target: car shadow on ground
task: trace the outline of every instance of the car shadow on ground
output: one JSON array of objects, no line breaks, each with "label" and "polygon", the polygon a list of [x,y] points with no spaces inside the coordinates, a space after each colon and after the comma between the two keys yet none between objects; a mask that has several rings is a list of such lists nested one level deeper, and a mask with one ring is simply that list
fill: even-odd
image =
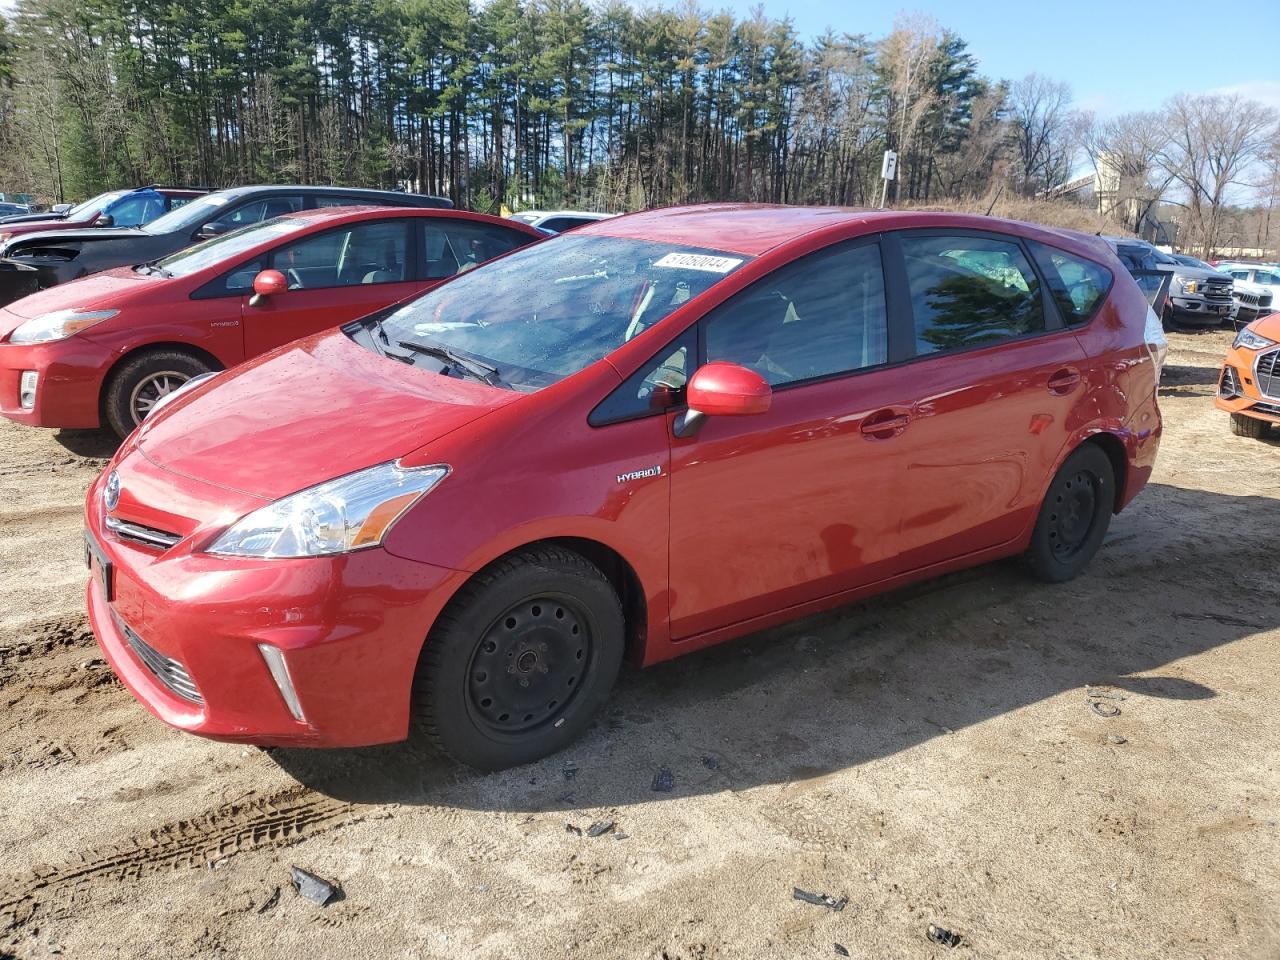
[{"label": "car shadow on ground", "polygon": [[114,455],[120,445],[121,441],[112,431],[104,429],[60,429],[54,433],[55,440],[69,452],[79,457],[107,459]]},{"label": "car shadow on ground", "polygon": [[[642,670],[626,669],[605,712],[580,742],[540,762],[500,773],[482,774],[438,756],[418,734],[403,744],[357,750],[269,750],[278,765],[300,782],[331,796],[359,803],[437,804],[466,808],[529,812],[615,806],[809,779],[876,760],[1071,690],[1080,694],[1063,700],[1060,725],[1101,743],[1119,726],[1089,709],[1086,690],[1107,690],[1126,713],[1141,711],[1149,697],[1210,704],[1217,692],[1169,669],[1170,664],[1280,624],[1280,601],[1265,574],[1208,576],[1205,570],[1268,571],[1274,540],[1255,519],[1276,508],[1272,499],[1153,485],[1114,522],[1103,550],[1082,578],[1054,587],[1031,580],[1016,561],[986,565]],[[674,791],[654,791],[654,776],[663,766],[673,773]]]}]

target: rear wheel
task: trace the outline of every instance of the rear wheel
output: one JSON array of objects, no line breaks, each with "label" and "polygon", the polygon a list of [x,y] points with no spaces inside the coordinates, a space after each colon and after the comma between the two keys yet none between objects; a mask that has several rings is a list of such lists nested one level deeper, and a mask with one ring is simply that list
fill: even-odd
[{"label": "rear wheel", "polygon": [[1271,423],[1239,413],[1231,413],[1230,418],[1231,431],[1234,435],[1255,439],[1261,439],[1267,437],[1270,432]]},{"label": "rear wheel", "polygon": [[1071,454],[1055,476],[1043,501],[1026,557],[1034,574],[1046,582],[1064,582],[1077,576],[1096,554],[1107,531],[1115,502],[1114,471],[1106,452],[1089,442]]},{"label": "rear wheel", "polygon": [[158,350],[142,354],[127,361],[112,375],[104,393],[104,408],[107,421],[117,435],[123,438],[135,429],[161,399],[194,377],[212,371],[212,367],[204,361],[190,354],[174,350]]},{"label": "rear wheel", "polygon": [[575,552],[551,546],[524,550],[494,563],[463,587],[440,616],[425,645],[415,684],[418,713],[436,747],[458,760],[480,769],[495,770],[531,762],[566,746],[581,735],[608,696],[620,667],[624,646],[624,618],[616,592],[601,571]]}]

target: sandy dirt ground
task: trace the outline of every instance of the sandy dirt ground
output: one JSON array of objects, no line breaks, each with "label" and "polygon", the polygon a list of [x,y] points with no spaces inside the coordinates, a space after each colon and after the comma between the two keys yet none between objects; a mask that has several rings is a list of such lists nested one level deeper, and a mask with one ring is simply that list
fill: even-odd
[{"label": "sandy dirt ground", "polygon": [[[1166,432],[1155,481],[1115,523],[1088,575],[1058,588],[1035,583],[1013,562],[985,567],[623,677],[610,707],[577,748],[528,768],[484,776],[445,762],[417,744],[339,753],[264,751],[207,742],[166,729],[130,698],[102,662],[82,614],[81,496],[112,447],[101,434],[25,430],[0,421],[0,849],[0,956],[103,958],[730,958],[851,957],[1280,958],[1280,443],[1234,438],[1210,398],[1227,333],[1175,335],[1163,396]],[[288,882],[293,864],[340,882],[344,898],[322,909],[296,895]],[[848,900],[840,912],[793,899],[793,887]],[[925,939],[930,922],[959,933],[963,943],[950,951]],[[1107,719],[1090,708],[1086,684],[1099,702],[1122,711]],[[672,772],[672,792],[651,789],[660,767]],[[585,827],[614,820],[615,831],[591,838]]]}]

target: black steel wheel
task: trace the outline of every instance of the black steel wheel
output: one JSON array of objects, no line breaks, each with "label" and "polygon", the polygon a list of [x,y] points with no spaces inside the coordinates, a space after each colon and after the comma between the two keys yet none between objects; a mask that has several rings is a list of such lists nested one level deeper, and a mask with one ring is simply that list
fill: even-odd
[{"label": "black steel wheel", "polygon": [[438,749],[476,768],[494,770],[531,762],[560,749],[580,736],[608,697],[620,667],[625,644],[624,619],[618,595],[602,571],[576,552],[556,546],[526,548],[492,563],[459,590],[428,634],[415,678],[415,712]]},{"label": "black steel wheel", "polygon": [[475,650],[468,676],[469,706],[476,721],[495,733],[520,735],[556,720],[578,692],[592,659],[592,637],[588,619],[575,601],[564,595],[538,596],[521,601],[499,615],[485,632]]},{"label": "black steel wheel", "polygon": [[1087,443],[1073,452],[1054,477],[1042,503],[1027,554],[1032,571],[1041,579],[1051,582],[1061,582],[1074,578],[1088,564],[1099,548],[1108,528],[1116,497],[1114,469],[1107,454],[1096,444]]}]

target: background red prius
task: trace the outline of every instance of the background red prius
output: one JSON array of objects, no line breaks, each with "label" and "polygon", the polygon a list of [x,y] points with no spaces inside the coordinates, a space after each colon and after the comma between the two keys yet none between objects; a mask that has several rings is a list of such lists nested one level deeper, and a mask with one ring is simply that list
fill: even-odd
[{"label": "background red prius", "polygon": [[120,268],[45,290],[0,308],[0,415],[35,426],[89,428],[105,423],[123,437],[137,425],[160,399],[194,376],[231,366],[282,344],[381,309],[510,250],[544,238],[537,230],[508,220],[450,209],[322,207],[275,218],[192,247],[150,264]]},{"label": "background red prius", "polygon": [[710,205],[613,218],[496,260],[398,308],[301,341],[187,389],[132,435],[88,494],[89,614],[103,650],[127,686],[165,722],[205,736],[266,744],[357,745],[405,738],[413,713],[444,750],[473,765],[493,769],[541,757],[578,737],[608,695],[624,654],[646,665],[794,617],[957,568],[1022,553],[1044,581],[1074,577],[1098,550],[1109,521],[1148,481],[1161,432],[1156,397],[1164,338],[1142,294],[1102,240],[1009,222],[943,214]]}]

